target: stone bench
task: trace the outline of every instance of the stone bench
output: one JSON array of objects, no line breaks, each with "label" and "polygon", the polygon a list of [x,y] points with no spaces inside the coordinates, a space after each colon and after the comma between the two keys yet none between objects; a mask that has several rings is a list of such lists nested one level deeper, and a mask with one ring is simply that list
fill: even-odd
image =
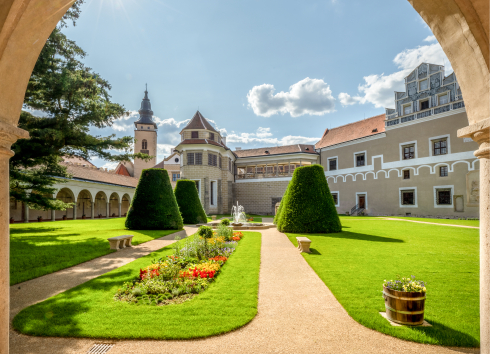
[{"label": "stone bench", "polygon": [[311,253],[310,248],[311,241],[309,238],[305,237],[296,237],[296,239],[298,243],[298,248],[300,251],[301,252]]},{"label": "stone bench", "polygon": [[113,238],[108,238],[108,240],[110,244],[110,249],[114,249],[117,250],[122,249],[128,247],[132,247],[131,240],[132,242],[133,235],[120,235],[122,236],[111,237]]}]

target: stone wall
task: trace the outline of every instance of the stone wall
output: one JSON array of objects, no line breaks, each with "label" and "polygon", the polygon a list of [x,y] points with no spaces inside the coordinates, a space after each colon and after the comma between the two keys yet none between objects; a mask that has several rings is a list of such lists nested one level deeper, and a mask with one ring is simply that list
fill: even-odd
[{"label": "stone wall", "polygon": [[290,178],[285,178],[285,181],[270,181],[264,180],[259,181],[255,180],[243,182],[239,182],[234,184],[235,195],[233,200],[235,205],[237,201],[240,205],[244,206],[245,212],[251,214],[270,215],[274,214],[274,204],[281,199],[288,185]]}]

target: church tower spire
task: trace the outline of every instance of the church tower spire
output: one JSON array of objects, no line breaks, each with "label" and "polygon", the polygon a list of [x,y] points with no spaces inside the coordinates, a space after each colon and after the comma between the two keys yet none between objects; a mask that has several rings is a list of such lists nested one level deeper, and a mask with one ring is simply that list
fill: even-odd
[{"label": "church tower spire", "polygon": [[146,161],[139,159],[135,159],[134,164],[134,177],[139,178],[143,169],[152,168],[157,164],[156,156],[157,154],[157,126],[153,119],[153,112],[151,109],[150,99],[148,97],[147,85],[146,87],[139,112],[139,119],[134,122],[135,126],[135,136],[134,153],[145,153],[153,157],[150,161]]}]

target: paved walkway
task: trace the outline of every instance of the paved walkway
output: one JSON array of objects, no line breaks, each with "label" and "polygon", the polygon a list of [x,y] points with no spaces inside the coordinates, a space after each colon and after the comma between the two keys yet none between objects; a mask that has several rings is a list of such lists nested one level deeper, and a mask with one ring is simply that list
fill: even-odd
[{"label": "paved walkway", "polygon": [[[115,343],[113,347],[108,354],[118,354],[139,353],[143,354],[164,353],[354,353],[387,353],[427,354],[434,353],[479,353],[479,350],[430,346],[400,340],[363,327],[348,316],[346,312],[292,244],[285,235],[274,229],[262,230],[262,247],[258,315],[252,322],[240,329],[223,335],[199,340],[168,341],[134,340],[109,341],[105,340],[29,337],[11,331],[11,353],[85,353],[96,343]],[[18,307],[16,296],[12,294],[13,305]],[[38,291],[40,284],[30,290]],[[58,283],[53,276],[50,281]]]},{"label": "paved walkway", "polygon": [[428,224],[444,226],[460,227],[463,228],[479,229],[479,227],[463,225],[449,224],[440,223],[430,222],[418,221],[414,220],[402,219],[396,218],[384,217],[381,219],[389,220],[400,221],[404,221],[417,223]]}]

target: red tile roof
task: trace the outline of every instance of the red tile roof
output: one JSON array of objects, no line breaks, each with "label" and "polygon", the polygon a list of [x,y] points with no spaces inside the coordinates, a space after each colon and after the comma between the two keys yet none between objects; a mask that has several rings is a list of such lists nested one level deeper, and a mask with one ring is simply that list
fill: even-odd
[{"label": "red tile roof", "polygon": [[315,150],[315,146],[306,144],[295,144],[291,145],[272,147],[268,147],[252,149],[236,150],[234,152],[236,156],[241,158],[245,157],[260,156],[277,155],[282,154],[303,153],[307,153],[316,154]]},{"label": "red tile roof", "polygon": [[349,141],[369,136],[381,133],[385,131],[385,113],[380,115],[376,116],[352,123],[331,129],[326,129],[324,134],[320,141],[316,143],[315,148],[320,149],[329,146]]},{"label": "red tile roof", "polygon": [[95,182],[105,183],[129,187],[136,187],[138,183],[138,179],[136,178],[118,174],[112,172],[100,170],[94,167],[84,167],[80,165],[75,165],[71,163],[62,162],[67,168],[68,173],[72,175],[72,178]]},{"label": "red tile roof", "polygon": [[77,156],[71,156],[73,157],[68,156],[64,156],[63,159],[64,162],[77,164],[78,163],[84,164],[90,166],[95,167],[95,165],[87,160]]},{"label": "red tile roof", "polygon": [[204,129],[212,131],[218,133],[214,127],[205,119],[199,111],[197,111],[193,117],[187,125],[183,128],[181,132],[184,130],[189,129]]},{"label": "red tile roof", "polygon": [[125,167],[121,162],[116,169],[115,172],[117,174],[131,177],[126,167]]}]

